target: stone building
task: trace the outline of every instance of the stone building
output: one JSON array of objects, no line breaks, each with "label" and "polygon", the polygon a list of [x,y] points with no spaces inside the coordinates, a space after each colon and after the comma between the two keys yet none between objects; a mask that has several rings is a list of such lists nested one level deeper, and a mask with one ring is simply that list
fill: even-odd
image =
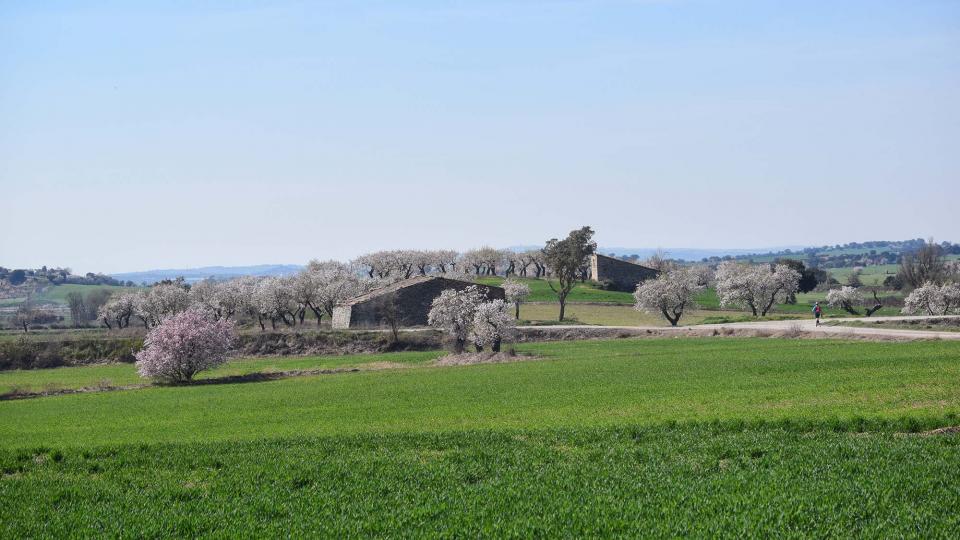
[{"label": "stone building", "polygon": [[463,290],[470,286],[475,285],[491,299],[505,299],[505,293],[503,288],[477,284],[467,281],[446,278],[438,276],[416,276],[369,292],[335,307],[332,319],[332,327],[336,329],[359,328],[372,328],[386,326],[385,311],[392,309],[401,327],[426,325],[432,301],[444,290],[449,289]]},{"label": "stone building", "polygon": [[645,266],[594,253],[591,257],[589,275],[591,280],[599,282],[609,282],[615,290],[632,292],[640,282],[657,276],[658,271]]}]

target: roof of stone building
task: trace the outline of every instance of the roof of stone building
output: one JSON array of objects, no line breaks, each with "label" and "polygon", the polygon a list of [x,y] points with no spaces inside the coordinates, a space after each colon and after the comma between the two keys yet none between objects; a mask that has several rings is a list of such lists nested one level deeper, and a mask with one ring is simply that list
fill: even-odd
[{"label": "roof of stone building", "polygon": [[351,306],[368,301],[393,292],[423,283],[438,280],[462,283],[468,285],[477,285],[481,287],[496,288],[496,286],[484,285],[462,280],[448,278],[440,276],[428,275],[420,275],[398,281],[385,286],[374,289],[340,304],[342,306]]},{"label": "roof of stone building", "polygon": [[602,258],[618,262],[618,263],[631,264],[650,271],[659,273],[656,269],[631,261],[621,259],[617,257],[612,257],[598,253],[593,255],[596,257],[602,257]]}]

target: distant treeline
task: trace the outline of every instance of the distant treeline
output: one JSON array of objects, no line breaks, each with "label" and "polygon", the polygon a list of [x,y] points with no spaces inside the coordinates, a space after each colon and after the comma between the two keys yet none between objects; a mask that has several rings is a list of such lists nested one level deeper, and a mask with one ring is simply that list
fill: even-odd
[{"label": "distant treeline", "polygon": [[[901,264],[903,255],[916,253],[931,241],[917,238],[903,241],[880,241],[854,242],[829,246],[811,247],[800,250],[788,249],[763,253],[705,257],[701,259],[702,263],[713,264],[731,260],[749,262],[771,261],[777,259],[791,259],[801,261],[811,268],[842,268],[864,266]],[[960,254],[960,244],[945,241],[937,244],[943,256]],[[632,262],[641,262],[641,257],[636,254],[619,256],[620,259]]]},{"label": "distant treeline", "polygon": [[98,273],[87,273],[83,275],[74,275],[70,268],[50,267],[44,266],[36,269],[10,269],[0,266],[0,280],[6,280],[10,285],[18,286],[30,280],[57,285],[66,284],[123,286],[135,286],[131,281],[124,282],[104,274]]}]

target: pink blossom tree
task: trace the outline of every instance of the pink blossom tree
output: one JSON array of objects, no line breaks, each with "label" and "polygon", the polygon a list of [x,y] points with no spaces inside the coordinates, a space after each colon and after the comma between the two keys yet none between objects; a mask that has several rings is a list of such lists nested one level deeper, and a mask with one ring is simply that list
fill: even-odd
[{"label": "pink blossom tree", "polygon": [[189,382],[198,372],[218,366],[226,361],[236,336],[234,322],[225,319],[213,320],[199,309],[191,309],[169,317],[150,331],[144,343],[144,349],[136,354],[136,366],[141,377],[149,377],[169,382]]}]

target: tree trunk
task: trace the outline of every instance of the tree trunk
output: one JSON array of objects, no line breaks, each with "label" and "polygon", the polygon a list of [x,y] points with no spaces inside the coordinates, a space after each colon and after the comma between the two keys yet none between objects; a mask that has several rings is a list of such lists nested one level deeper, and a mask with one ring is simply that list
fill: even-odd
[{"label": "tree trunk", "polygon": [[850,314],[858,316],[861,314],[855,310],[849,303],[845,302],[842,304],[842,308]]},{"label": "tree trunk", "polygon": [[515,302],[515,319],[519,320],[520,316],[520,302]]},{"label": "tree trunk", "polygon": [[882,303],[877,295],[876,291],[874,289],[873,293],[875,301],[875,305],[871,308],[866,308],[865,313],[866,317],[870,317],[873,314],[878,311],[883,307]]},{"label": "tree trunk", "polygon": [[261,331],[265,331],[265,327],[262,316],[258,314],[258,322],[261,327]]},{"label": "tree trunk", "polygon": [[665,318],[670,322],[671,326],[676,327],[680,318],[680,315],[671,316],[666,309],[661,309],[662,313]]},{"label": "tree trunk", "polygon": [[314,313],[317,320],[317,327],[321,326],[321,323],[323,315],[322,310],[317,309],[313,309]]},{"label": "tree trunk", "polygon": [[560,300],[560,304],[559,319],[558,319],[561,323],[564,319],[565,315],[565,297],[561,297]]},{"label": "tree trunk", "polygon": [[493,342],[492,347],[492,351],[496,353],[500,352],[501,348],[501,341],[502,340],[498,339]]}]

